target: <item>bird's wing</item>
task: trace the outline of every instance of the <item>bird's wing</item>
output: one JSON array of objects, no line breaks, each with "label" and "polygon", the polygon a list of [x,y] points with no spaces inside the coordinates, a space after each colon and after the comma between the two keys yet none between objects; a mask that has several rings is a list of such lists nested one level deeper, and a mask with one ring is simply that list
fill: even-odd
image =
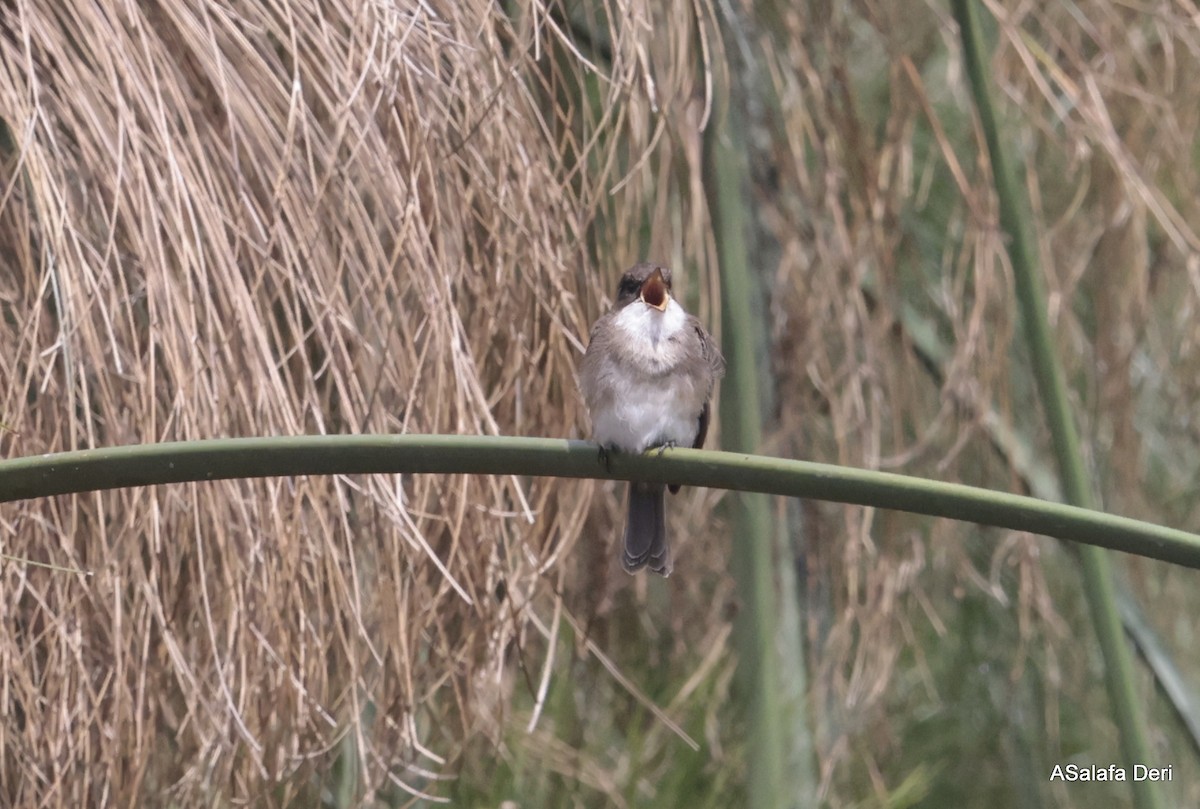
[{"label": "bird's wing", "polygon": [[726,362],[715,341],[695,316],[690,316],[691,325],[700,341],[703,355],[713,375],[713,383],[724,375]]}]

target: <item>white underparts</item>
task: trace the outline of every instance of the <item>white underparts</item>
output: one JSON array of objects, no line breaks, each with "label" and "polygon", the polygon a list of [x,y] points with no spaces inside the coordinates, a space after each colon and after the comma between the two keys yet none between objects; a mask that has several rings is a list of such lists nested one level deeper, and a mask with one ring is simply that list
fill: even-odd
[{"label": "white underparts", "polygon": [[614,317],[614,327],[623,333],[621,344],[631,347],[617,362],[605,369],[613,394],[608,405],[592,413],[595,439],[602,444],[633,452],[669,443],[691,447],[697,433],[700,413],[708,393],[707,366],[702,380],[681,365],[690,352],[697,352],[699,336],[689,330],[687,314],[674,299],[669,299],[666,311],[660,311],[640,301],[629,304]]}]

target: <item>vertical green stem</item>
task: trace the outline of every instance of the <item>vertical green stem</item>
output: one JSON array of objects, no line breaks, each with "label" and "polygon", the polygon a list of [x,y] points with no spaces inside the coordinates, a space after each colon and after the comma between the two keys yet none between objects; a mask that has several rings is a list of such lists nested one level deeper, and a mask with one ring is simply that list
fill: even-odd
[{"label": "vertical green stem", "polygon": [[[771,809],[787,805],[791,797],[785,787],[786,751],[780,659],[776,652],[778,599],[773,572],[771,503],[766,495],[745,492],[732,497],[731,567],[737,581],[741,604],[737,634],[740,692],[747,725],[748,805]],[[761,372],[763,367],[755,347],[762,344],[764,320],[754,314],[750,296],[758,284],[748,267],[745,210],[751,204],[746,194],[745,144],[739,113],[726,107],[705,135],[705,184],[719,258],[722,296],[722,343],[728,366],[720,406],[722,444],[726,450],[754,452],[761,441]]]},{"label": "vertical green stem", "polygon": [[[1036,381],[1046,413],[1065,494],[1070,505],[1093,508],[1091,485],[1084,465],[1064,379],[1046,313],[1046,298],[1028,219],[1028,209],[1015,176],[1002,149],[989,91],[976,0],[952,0],[952,7],[960,29],[967,72],[989,152],[1000,210],[1001,225],[1009,239],[1009,250],[1023,326],[1030,349]],[[1127,773],[1134,763],[1150,764],[1144,723],[1134,686],[1132,663],[1115,600],[1110,559],[1106,550],[1086,545],[1080,549],[1086,595],[1104,658],[1106,686],[1114,709]],[[1163,805],[1161,793],[1155,782],[1131,781],[1135,802],[1139,809],[1157,809]]]}]

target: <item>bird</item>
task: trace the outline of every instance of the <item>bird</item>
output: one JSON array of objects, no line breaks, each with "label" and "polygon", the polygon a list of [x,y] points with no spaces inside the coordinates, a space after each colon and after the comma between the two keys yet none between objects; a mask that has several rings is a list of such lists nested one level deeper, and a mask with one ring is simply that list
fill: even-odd
[{"label": "bird", "polygon": [[[711,415],[710,404],[716,383],[724,375],[725,361],[715,341],[695,316],[688,314],[672,294],[672,272],[667,266],[642,261],[621,275],[613,308],[598,319],[591,330],[588,345],[578,370],[578,384],[591,418],[593,439],[600,445],[602,454],[611,451],[639,453],[648,449],[680,446],[700,448],[705,440]],[[630,482],[628,489],[628,509],[623,538],[622,566],[631,575],[647,565],[652,572],[668,577],[674,568],[665,529],[665,484]],[[679,484],[669,485],[672,494],[679,490]]]}]

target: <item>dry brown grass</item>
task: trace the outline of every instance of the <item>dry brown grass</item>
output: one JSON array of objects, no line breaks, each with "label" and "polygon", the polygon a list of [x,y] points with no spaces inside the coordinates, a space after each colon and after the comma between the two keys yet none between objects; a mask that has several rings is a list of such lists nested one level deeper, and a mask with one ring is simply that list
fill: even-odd
[{"label": "dry brown grass", "polygon": [[[776,443],[781,453],[1005,488],[1022,488],[1028,464],[987,450],[996,415],[1035,449],[1046,440],[1031,383],[1010,364],[1024,356],[996,214],[958,55],[958,34],[942,4],[870,2],[855,4],[769,4],[774,24],[764,28],[765,69],[784,105],[766,157],[781,171],[760,215],[764,241],[777,241],[774,377],[781,393]],[[1028,162],[1030,188],[1063,356],[1079,391],[1079,416],[1106,505],[1114,511],[1196,527],[1195,501],[1166,517],[1162,503],[1196,481],[1197,436],[1167,415],[1194,411],[1200,290],[1200,185],[1197,132],[1200,121],[1200,35],[1193,4],[1096,2],[988,4],[1000,22],[994,75],[1014,158]],[[936,679],[938,650],[922,648],[920,635],[938,637],[949,657],[960,653],[953,626],[965,593],[975,592],[1015,611],[1021,641],[1007,662],[1016,681],[1032,653],[1048,679],[1046,725],[1056,728],[1061,689],[1080,702],[1094,675],[1084,654],[1060,650],[1066,639],[1088,628],[1068,629],[1055,610],[1055,587],[1043,578],[1047,542],[1012,536],[985,553],[969,552],[962,525],[936,525],[868,510],[830,507],[812,510],[804,553],[810,566],[808,628],[817,674],[814,690],[824,786],[838,796],[834,775],[871,778],[877,801],[888,803],[878,768],[898,759],[897,662],[911,654],[903,673],[936,709],[952,686]],[[929,375],[907,330],[915,323],[935,330],[949,349],[940,379]]]},{"label": "dry brown grass", "polygon": [[[492,2],[337,3],[14,3],[2,16],[0,103],[15,146],[6,161],[0,225],[0,354],[0,450],[5,456],[163,440],[324,432],[402,432],[567,435],[583,424],[572,369],[588,325],[619,266],[640,254],[636,228],[620,220],[597,250],[588,231],[622,171],[643,152],[671,153],[657,136],[653,106],[683,115],[696,77],[677,62],[651,66],[649,4],[611,24],[612,67],[597,81],[609,119],[582,125],[578,109],[553,114],[553,94],[589,73],[588,62],[538,4],[516,4],[513,22]],[[513,640],[538,636],[526,613],[550,615],[563,564],[575,553],[593,486],[544,479],[376,478],[248,481],[117,492],[6,506],[1,524],[5,554],[90,571],[90,577],[4,562],[0,630],[0,802],[10,805],[251,802],[287,804],[327,771],[342,739],[354,742],[362,795],[387,788],[439,790],[420,770],[438,771],[463,737],[502,720],[509,677],[504,658]],[[653,155],[616,200],[637,205],[653,192]],[[657,243],[663,259],[680,242],[686,227]]]},{"label": "dry brown grass", "polygon": [[[755,240],[771,290],[772,368],[778,403],[769,452],[1009,487],[1022,485],[1013,463],[988,450],[989,408],[1041,441],[1024,380],[1007,372],[1014,337],[1008,275],[957,60],[956,34],[936,3],[758,4],[764,19],[722,44],[709,2],[578,4],[571,21],[537,3],[448,0],[407,5],[282,0],[208,5],[175,0],[156,4],[10,3],[0,17],[0,108],[9,130],[0,209],[0,456],[212,436],[355,432],[576,434],[585,424],[572,376],[579,348],[620,267],[648,256],[676,266],[689,306],[714,323],[720,307],[701,171],[701,136],[729,46],[748,53],[782,104],[754,106]],[[463,740],[485,738],[503,758],[508,728],[536,727],[522,742],[541,764],[624,806],[640,754],[662,775],[680,741],[653,722],[638,754],[619,744],[624,729],[589,692],[574,694],[584,731],[572,742],[539,712],[543,676],[570,690],[581,659],[632,657],[681,676],[662,701],[672,716],[699,712],[712,766],[738,769],[738,744],[719,721],[730,678],[728,541],[708,516],[720,493],[690,492],[673,506],[688,574],[672,577],[664,609],[643,579],[618,577],[611,549],[619,487],[541,479],[382,477],[224,482],[58,498],[0,509],[0,551],[91,573],[66,573],[4,560],[0,575],[0,802],[13,805],[316,805],[323,787],[348,784],[354,800],[446,789],[431,773],[455,772]],[[1031,176],[1059,329],[1104,490],[1118,511],[1194,526],[1199,435],[1179,419],[1200,397],[1197,133],[1200,36],[1185,4],[1119,6],[1097,2],[994,7],[1002,21],[995,73]],[[1054,651],[1065,636],[1034,540],[1010,537],[982,558],[963,549],[963,529],[853,508],[811,507],[806,521],[807,611],[820,761],[831,803],[862,801],[835,776],[854,760],[875,775],[897,754],[889,707],[902,654],[937,703],[921,633],[942,636],[964,590],[1015,606],[1021,640],[1011,665],[1045,654],[1051,719],[1059,686],[1088,680],[1086,653]],[[905,336],[905,306],[936,326],[953,352],[933,380]],[[649,600],[649,616],[620,606]]]}]

